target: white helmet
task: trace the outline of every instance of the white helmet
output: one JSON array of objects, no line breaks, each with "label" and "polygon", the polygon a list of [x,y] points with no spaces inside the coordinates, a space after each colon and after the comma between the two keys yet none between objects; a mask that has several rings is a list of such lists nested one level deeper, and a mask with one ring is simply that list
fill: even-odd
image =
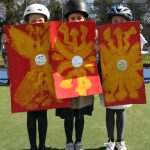
[{"label": "white helmet", "polygon": [[28,6],[25,10],[23,16],[24,20],[26,20],[26,17],[27,15],[36,13],[45,15],[47,17],[47,21],[50,17],[50,12],[49,11],[44,5],[40,4],[32,4]]}]

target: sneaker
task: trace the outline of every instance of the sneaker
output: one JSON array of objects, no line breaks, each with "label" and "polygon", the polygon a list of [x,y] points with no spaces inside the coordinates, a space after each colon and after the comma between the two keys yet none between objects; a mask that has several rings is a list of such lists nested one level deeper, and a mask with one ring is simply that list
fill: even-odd
[{"label": "sneaker", "polygon": [[117,146],[118,150],[127,150],[126,145],[125,147],[125,142],[123,141],[119,142],[117,142]]},{"label": "sneaker", "polygon": [[111,140],[109,143],[105,143],[104,146],[106,146],[106,149],[104,150],[114,150],[115,148],[115,142],[111,142]]},{"label": "sneaker", "polygon": [[73,143],[70,143],[66,144],[66,149],[64,150],[76,150],[74,148],[74,144]]},{"label": "sneaker", "polygon": [[77,142],[75,145],[75,150],[84,150],[83,145],[82,146],[81,142]]}]

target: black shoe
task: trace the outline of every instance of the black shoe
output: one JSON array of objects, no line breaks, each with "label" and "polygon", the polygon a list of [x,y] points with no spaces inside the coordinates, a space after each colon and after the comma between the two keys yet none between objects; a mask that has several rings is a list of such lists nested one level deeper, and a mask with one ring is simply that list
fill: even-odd
[{"label": "black shoe", "polygon": [[40,148],[39,146],[38,150],[46,150],[46,148],[44,147]]},{"label": "black shoe", "polygon": [[38,150],[37,147],[31,147],[31,149],[29,150]]}]

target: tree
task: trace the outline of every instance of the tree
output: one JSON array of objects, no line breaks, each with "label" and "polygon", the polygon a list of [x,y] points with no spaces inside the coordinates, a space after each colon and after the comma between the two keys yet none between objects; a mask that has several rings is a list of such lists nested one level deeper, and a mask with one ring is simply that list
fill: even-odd
[{"label": "tree", "polygon": [[62,13],[62,7],[60,1],[56,0],[51,0],[48,6],[49,10],[50,10],[51,14],[50,20],[61,20],[63,14]]},{"label": "tree", "polygon": [[60,20],[61,18],[61,5],[59,0],[0,0],[0,3],[4,10],[5,10],[5,15],[4,13],[2,18],[3,20],[3,24],[10,24],[8,25],[13,24],[20,23],[20,22],[23,18],[23,13],[27,4],[27,6],[34,3],[39,3],[44,5],[50,10],[51,14],[51,20]]},{"label": "tree", "polygon": [[[144,27],[143,33],[146,38],[150,43],[150,31],[148,25],[149,27],[150,19],[150,0],[92,0],[86,0],[89,4],[89,6],[90,16],[92,20],[96,20],[97,24],[107,23],[107,14],[108,10],[112,4],[117,3],[121,4],[126,5],[132,10],[134,16],[134,20],[140,20]],[[63,2],[66,0],[0,0],[0,26],[4,24],[16,24],[20,22],[23,18],[23,13],[27,4],[27,7],[29,4],[36,3],[40,3],[46,6],[50,11],[50,20],[61,20],[62,18],[62,10]]]},{"label": "tree", "polygon": [[93,18],[97,21],[98,25],[100,23],[106,23],[107,22],[107,18],[106,15],[108,11],[108,9],[112,4],[113,3],[112,0],[95,0],[93,3],[93,8],[94,12],[93,13],[95,14],[95,18]]},{"label": "tree", "polygon": [[13,24],[17,23],[20,18],[21,12],[20,12],[22,9],[22,3],[18,2],[20,1],[14,0],[3,0],[3,1],[1,0],[1,5],[2,3],[4,10],[5,8],[5,17],[3,17],[3,22],[6,24]]},{"label": "tree", "polygon": [[[98,24],[107,23],[107,14],[108,10],[112,4],[121,4],[126,6],[130,8],[133,14],[133,17],[135,21],[140,21],[144,27],[143,31],[142,29],[143,34],[150,43],[150,31],[148,25],[149,27],[150,19],[150,1],[148,0],[94,0],[93,4],[93,8],[91,12],[91,13],[95,15],[91,16],[96,20]],[[148,15],[145,15],[146,14]]]}]

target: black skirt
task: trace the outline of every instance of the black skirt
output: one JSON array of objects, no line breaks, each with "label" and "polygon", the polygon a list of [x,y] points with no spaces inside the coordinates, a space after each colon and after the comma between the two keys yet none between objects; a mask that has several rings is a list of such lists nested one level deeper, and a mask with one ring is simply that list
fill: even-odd
[{"label": "black skirt", "polygon": [[92,103],[92,105],[87,106],[83,108],[77,109],[63,108],[57,108],[56,111],[56,116],[58,116],[62,119],[73,119],[74,117],[79,118],[81,118],[85,115],[93,116],[92,115],[94,103],[93,105],[94,100]]}]

